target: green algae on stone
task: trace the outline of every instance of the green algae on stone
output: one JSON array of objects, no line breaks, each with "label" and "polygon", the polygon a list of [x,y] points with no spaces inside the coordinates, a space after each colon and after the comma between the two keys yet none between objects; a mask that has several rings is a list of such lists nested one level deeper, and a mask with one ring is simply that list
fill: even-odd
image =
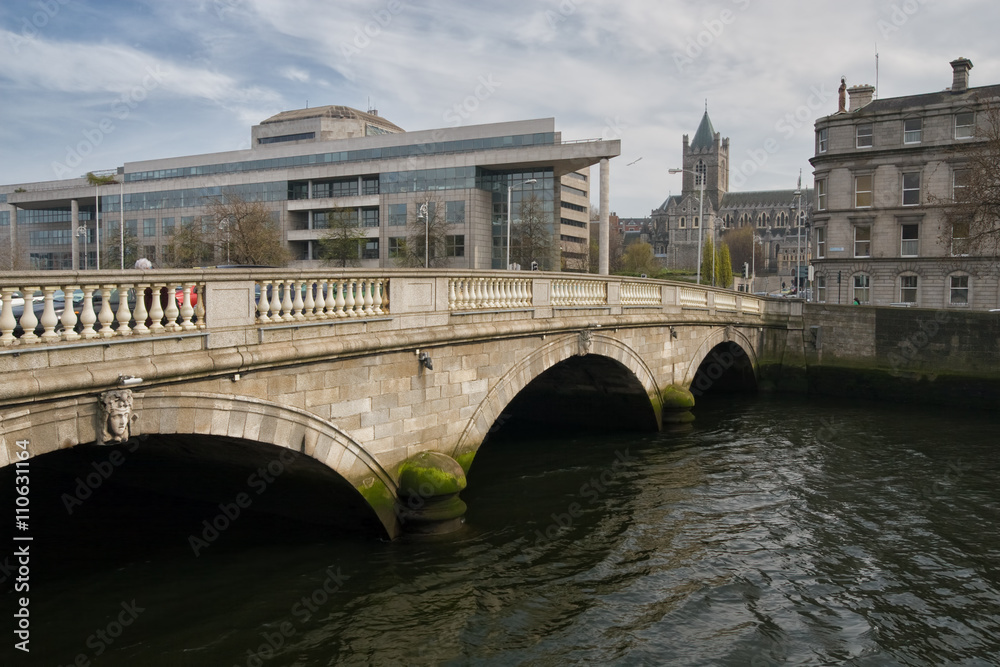
[{"label": "green algae on stone", "polygon": [[694,407],[695,401],[693,394],[688,389],[675,385],[668,385],[661,393],[661,404],[664,409],[682,409],[686,410]]},{"label": "green algae on stone", "polygon": [[398,468],[399,486],[400,495],[420,496],[427,497],[458,493],[466,487],[467,483],[464,469],[456,460],[444,454],[433,452],[423,452],[404,461]]}]

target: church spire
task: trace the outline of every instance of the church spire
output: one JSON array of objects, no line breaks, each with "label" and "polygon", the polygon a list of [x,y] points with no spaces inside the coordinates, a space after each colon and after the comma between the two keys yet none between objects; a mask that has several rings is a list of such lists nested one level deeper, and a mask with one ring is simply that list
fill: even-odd
[{"label": "church spire", "polygon": [[715,131],[707,111],[707,99],[706,101],[706,109],[697,131],[691,144],[690,145],[692,149],[711,149],[714,145],[715,135]]}]

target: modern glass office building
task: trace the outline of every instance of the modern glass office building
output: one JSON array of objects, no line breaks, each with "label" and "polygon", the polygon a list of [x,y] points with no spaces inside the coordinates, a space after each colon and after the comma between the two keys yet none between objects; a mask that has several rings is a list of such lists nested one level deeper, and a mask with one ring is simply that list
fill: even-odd
[{"label": "modern glass office building", "polygon": [[[6,241],[25,264],[34,269],[96,268],[98,239],[103,247],[118,238],[120,223],[137,240],[138,252],[159,267],[171,266],[170,236],[184,224],[218,225],[221,221],[210,219],[209,202],[227,193],[267,203],[297,266],[319,264],[319,242],[333,215],[346,216],[362,230],[366,240],[358,247],[361,266],[392,266],[401,241],[424,205],[447,221],[448,266],[455,268],[504,268],[507,250],[508,193],[516,231],[521,200],[532,198],[551,236],[551,254],[536,259],[546,269],[586,270],[589,245],[590,166],[620,154],[620,140],[563,141],[552,118],[407,132],[373,112],[363,112],[339,105],[282,112],[251,128],[251,149],[126,163],[111,174],[117,183],[95,187],[83,177],[56,181],[0,185],[0,243]],[[100,240],[96,227],[99,197]]]}]

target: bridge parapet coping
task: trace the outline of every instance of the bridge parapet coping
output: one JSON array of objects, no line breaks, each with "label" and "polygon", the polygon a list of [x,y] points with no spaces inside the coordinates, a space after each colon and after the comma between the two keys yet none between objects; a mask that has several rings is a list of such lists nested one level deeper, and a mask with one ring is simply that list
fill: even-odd
[{"label": "bridge parapet coping", "polygon": [[[391,347],[445,343],[458,337],[531,335],[533,331],[572,329],[597,323],[624,327],[622,317],[641,325],[693,319],[761,323],[772,315],[783,322],[796,315],[789,304],[698,285],[627,277],[535,272],[432,270],[366,270],[329,268],[317,270],[258,269],[169,271],[33,272],[0,278],[0,373],[8,376],[0,401],[43,395],[67,395],[128,377],[181,378],[247,370],[271,362],[290,363],[290,354],[306,360],[317,355],[360,354],[376,345]],[[262,348],[275,343],[288,344],[275,350]]]}]

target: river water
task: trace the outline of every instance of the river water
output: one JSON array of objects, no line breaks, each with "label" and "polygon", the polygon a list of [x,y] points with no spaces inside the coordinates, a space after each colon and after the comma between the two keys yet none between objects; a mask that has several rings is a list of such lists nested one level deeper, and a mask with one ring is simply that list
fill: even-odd
[{"label": "river water", "polygon": [[[693,427],[683,432],[532,439],[500,437],[481,448],[462,496],[469,506],[465,527],[452,535],[387,542],[369,534],[299,535],[285,529],[264,540],[225,536],[197,559],[186,546],[162,548],[157,538],[171,521],[189,520],[165,498],[137,509],[108,490],[108,506],[122,510],[95,520],[58,548],[64,568],[32,583],[33,654],[4,659],[2,664],[187,665],[840,665],[992,665],[1000,663],[1000,474],[995,417],[980,413],[744,395],[702,401]],[[83,552],[119,542],[105,566]]]}]

